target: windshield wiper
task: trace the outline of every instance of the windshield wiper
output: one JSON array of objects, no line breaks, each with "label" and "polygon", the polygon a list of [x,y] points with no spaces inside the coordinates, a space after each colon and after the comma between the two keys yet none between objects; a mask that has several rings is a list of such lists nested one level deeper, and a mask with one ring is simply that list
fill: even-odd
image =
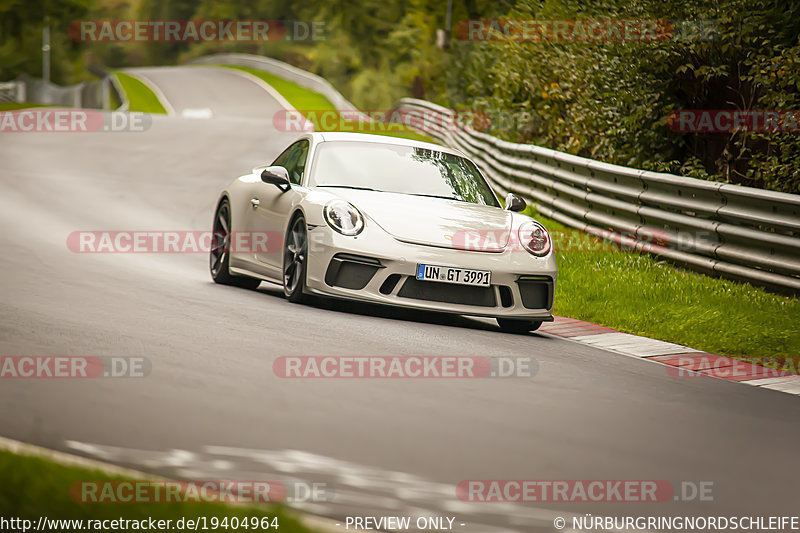
[{"label": "windshield wiper", "polygon": [[324,187],[337,188],[342,188],[360,190],[364,190],[378,192],[384,192],[373,188],[357,186],[345,185],[320,184],[316,186],[320,188]]}]

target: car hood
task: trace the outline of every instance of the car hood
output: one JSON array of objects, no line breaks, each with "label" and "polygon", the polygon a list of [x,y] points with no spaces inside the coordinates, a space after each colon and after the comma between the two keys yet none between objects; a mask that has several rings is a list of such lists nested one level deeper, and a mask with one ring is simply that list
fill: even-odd
[{"label": "car hood", "polygon": [[502,251],[508,244],[513,220],[511,212],[499,208],[452,200],[385,192],[330,188],[325,190],[350,202],[397,240],[410,243],[458,249],[468,249],[492,252]]}]

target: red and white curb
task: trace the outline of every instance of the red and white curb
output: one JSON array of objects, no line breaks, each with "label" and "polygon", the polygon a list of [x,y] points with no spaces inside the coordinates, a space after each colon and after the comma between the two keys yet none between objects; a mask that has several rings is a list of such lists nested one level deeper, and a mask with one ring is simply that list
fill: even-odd
[{"label": "red and white curb", "polygon": [[625,333],[589,322],[564,317],[556,316],[554,322],[543,324],[538,331],[557,336],[620,354],[652,360],[667,366],[670,374],[676,377],[716,377],[800,396],[800,375],[697,350],[681,345]]}]

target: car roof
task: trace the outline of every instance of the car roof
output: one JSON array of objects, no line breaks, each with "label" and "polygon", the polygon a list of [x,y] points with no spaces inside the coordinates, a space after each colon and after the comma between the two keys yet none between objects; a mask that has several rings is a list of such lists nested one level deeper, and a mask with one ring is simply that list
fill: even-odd
[{"label": "car roof", "polygon": [[398,137],[350,132],[315,132],[310,134],[314,139],[315,143],[334,141],[349,141],[369,143],[391,144],[398,145],[422,148],[448,153],[468,158],[466,155],[459,151],[442,145]]}]

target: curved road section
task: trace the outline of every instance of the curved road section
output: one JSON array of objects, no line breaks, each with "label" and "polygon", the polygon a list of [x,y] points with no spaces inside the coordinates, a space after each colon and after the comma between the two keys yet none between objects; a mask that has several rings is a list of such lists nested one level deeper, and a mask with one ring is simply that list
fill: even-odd
[{"label": "curved road section", "polygon": [[[270,117],[282,106],[265,87],[226,69],[187,67],[137,70],[169,103],[175,114],[154,117],[147,131],[91,133],[0,133],[0,221],[2,225],[0,293],[0,354],[7,356],[89,356],[146,360],[146,377],[78,379],[0,379],[0,435],[170,476],[191,479],[263,479],[294,483],[324,483],[326,496],[293,500],[295,507],[342,521],[347,514],[453,516],[458,531],[551,531],[555,518],[576,515],[775,515],[796,513],[798,406],[795,396],[715,379],[684,379],[671,375],[666,367],[544,334],[514,335],[501,333],[490,321],[392,310],[356,304],[293,305],[284,300],[280,288],[265,283],[255,292],[212,284],[205,253],[75,253],[67,243],[75,231],[168,231],[209,229],[218,192],[227,182],[255,165],[269,163],[293,138],[273,129]],[[533,377],[500,379],[286,379],[276,376],[272,364],[282,356],[474,356],[496,361],[528,356],[538,369]],[[658,503],[550,501],[540,495],[527,502],[486,503],[458,497],[455,487],[465,480],[663,480],[675,487],[675,494]]]},{"label": "curved road section", "polygon": [[271,119],[279,111],[285,109],[288,105],[276,91],[254,76],[237,69],[205,67],[162,67],[134,68],[125,70],[140,79],[154,91],[171,115],[206,118],[217,117],[229,117],[259,119]]}]

